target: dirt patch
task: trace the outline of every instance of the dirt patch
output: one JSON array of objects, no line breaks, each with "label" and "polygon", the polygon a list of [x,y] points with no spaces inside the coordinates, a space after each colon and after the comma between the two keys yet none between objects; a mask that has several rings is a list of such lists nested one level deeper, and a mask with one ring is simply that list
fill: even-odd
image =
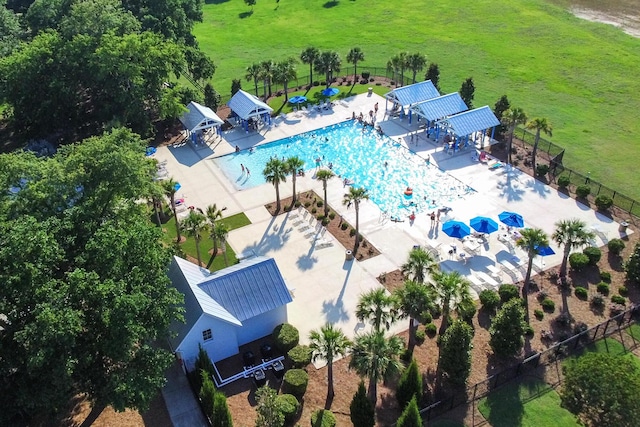
[{"label": "dirt patch", "polygon": [[623,30],[626,34],[640,39],[640,17],[626,13],[617,13],[609,11],[609,12],[577,6],[575,6],[569,9],[573,15],[579,18],[594,22],[612,25]]}]

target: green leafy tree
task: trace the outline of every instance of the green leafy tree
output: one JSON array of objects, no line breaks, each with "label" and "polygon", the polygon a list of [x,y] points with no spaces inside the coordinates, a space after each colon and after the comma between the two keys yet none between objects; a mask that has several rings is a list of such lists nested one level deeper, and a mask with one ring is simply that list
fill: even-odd
[{"label": "green leafy tree", "polygon": [[405,408],[400,416],[396,425],[398,427],[422,427],[423,425],[422,419],[421,419],[417,403],[417,399],[414,397]]},{"label": "green leafy tree", "polygon": [[391,72],[393,75],[393,79],[395,82],[395,86],[398,87],[398,81],[400,70],[402,66],[401,62],[402,58],[401,59],[399,55],[395,55],[388,60],[387,65],[387,72]]},{"label": "green leafy tree", "polygon": [[503,125],[508,127],[509,131],[508,148],[508,163],[511,164],[512,162],[512,147],[513,139],[516,127],[520,124],[526,123],[527,117],[525,113],[522,109],[518,107],[513,107],[515,108],[510,108],[504,111],[502,115],[501,121]]},{"label": "green leafy tree", "polygon": [[403,349],[404,345],[402,341],[398,336],[394,336],[387,338],[382,331],[377,332],[373,331],[356,337],[352,351],[352,356],[350,362],[349,367],[357,372],[359,376],[369,378],[369,382],[367,396],[374,406],[377,400],[377,383],[391,373],[396,372],[401,368],[401,363],[399,359]]},{"label": "green leafy tree", "polygon": [[461,304],[472,301],[470,291],[470,283],[466,278],[456,271],[450,272],[439,272],[434,275],[434,289],[436,297],[439,300],[442,307],[442,321],[440,330],[440,334],[444,333],[448,326],[451,308],[455,309]]},{"label": "green leafy tree", "polygon": [[[206,83],[204,87],[204,101],[206,106],[210,108],[215,112],[217,111],[221,101],[221,96],[214,88],[210,83]],[[233,87],[232,89],[232,95],[233,93]],[[233,81],[236,82],[236,80]]]},{"label": "green leafy tree", "polygon": [[256,97],[259,96],[258,91],[258,81],[260,80],[261,72],[261,67],[259,63],[255,63],[245,69],[245,79],[248,81],[253,81],[255,90]]},{"label": "green leafy tree", "polygon": [[282,427],[284,424],[284,416],[278,404],[276,391],[266,385],[261,387],[256,391],[257,411],[256,427]]},{"label": "green leafy tree", "polygon": [[300,55],[300,59],[302,63],[309,65],[309,75],[310,73],[309,87],[313,86],[313,72],[314,66],[316,62],[320,55],[320,51],[315,47],[307,47]]},{"label": "green leafy tree", "polygon": [[161,35],[168,40],[189,46],[196,46],[196,41],[192,34],[192,30],[194,23],[202,21],[202,2],[198,0],[155,0],[151,2],[144,0],[123,0],[123,7],[134,14],[142,24],[142,29],[154,32]]},{"label": "green leafy tree", "polygon": [[188,215],[180,225],[189,236],[193,237],[195,242],[198,266],[202,266],[202,261],[200,249],[200,244],[207,230],[207,222],[206,217],[198,212],[191,210]]},{"label": "green leafy tree", "polygon": [[347,62],[354,65],[354,84],[358,80],[357,73],[357,64],[365,60],[364,52],[358,47],[353,47],[348,53],[346,58]]},{"label": "green leafy tree", "polygon": [[432,254],[421,247],[414,247],[409,253],[407,261],[401,266],[401,270],[404,275],[414,281],[422,284],[426,283],[428,276],[433,274],[439,270],[439,263],[434,258]]},{"label": "green leafy tree", "polygon": [[534,228],[526,228],[520,232],[521,236],[516,243],[516,246],[524,250],[528,257],[527,270],[525,276],[522,290],[525,313],[525,320],[528,325],[529,322],[529,314],[528,303],[529,285],[531,277],[533,262],[538,253],[541,248],[550,246],[547,234],[542,229]]},{"label": "green leafy tree", "polygon": [[363,188],[350,186],[348,192],[343,197],[343,204],[349,206],[353,203],[355,208],[356,216],[355,239],[353,252],[356,253],[359,246],[360,241],[359,224],[359,213],[360,203],[365,200],[369,200],[369,195],[367,190]]},{"label": "green leafy tree", "polygon": [[194,46],[188,46],[184,48],[185,58],[188,72],[191,76],[193,80],[202,84],[213,77],[216,70],[216,66],[212,60],[203,52]]},{"label": "green leafy tree", "polygon": [[427,63],[427,59],[425,55],[421,53],[414,53],[407,56],[407,66],[412,72],[412,83],[416,84],[416,79],[417,73],[423,70]]},{"label": "green leafy tree", "polygon": [[316,178],[322,182],[323,188],[324,201],[323,205],[324,209],[324,216],[326,217],[329,213],[329,206],[327,200],[328,200],[327,195],[327,184],[329,180],[335,176],[335,174],[331,170],[327,169],[320,169],[316,174]]},{"label": "green leafy tree", "polygon": [[327,362],[327,375],[328,383],[327,398],[330,399],[334,397],[333,374],[333,362],[335,358],[346,354],[350,347],[351,343],[340,328],[335,328],[332,324],[327,323],[317,331],[311,331],[309,336],[310,346],[313,353],[312,360],[316,361],[319,357]]},{"label": "green leafy tree", "polygon": [[279,83],[283,84],[283,88],[285,97],[285,103],[288,102],[288,83],[297,78],[297,71],[295,66],[296,60],[295,58],[289,58],[281,62],[275,64],[273,75],[273,79],[275,83]]},{"label": "green leafy tree", "polygon": [[69,40],[78,35],[86,35],[97,39],[108,32],[121,36],[129,33],[141,31],[141,24],[132,13],[124,9],[121,2],[116,0],[85,0],[81,2],[73,2],[68,13],[61,17],[59,28],[60,33]]},{"label": "green leafy tree", "polygon": [[214,370],[213,364],[206,350],[199,343],[199,351],[194,364],[195,366],[194,370],[196,374],[192,377],[195,383],[196,390],[200,390],[202,386],[202,372],[209,376],[209,377],[215,373],[215,368]]},{"label": "green leafy tree", "polygon": [[394,300],[392,296],[388,294],[386,290],[380,287],[369,291],[360,296],[356,309],[356,317],[360,322],[370,322],[375,332],[380,332],[384,330],[388,330],[393,322],[398,319]]},{"label": "green leafy tree", "polygon": [[355,393],[350,405],[350,418],[354,427],[375,427],[375,410],[369,398],[368,400],[364,382],[360,381],[357,392]]},{"label": "green leafy tree", "polygon": [[636,363],[631,363],[626,357],[614,356],[604,353],[589,353],[572,360],[563,366],[564,378],[560,393],[563,406],[576,415],[583,424],[588,426],[611,427],[631,427],[637,425],[637,421],[640,417],[640,407],[637,403],[637,398],[640,393],[640,370]]},{"label": "green leafy tree", "polygon": [[422,381],[422,376],[419,370],[416,360],[412,358],[411,362],[407,368],[403,372],[398,383],[396,393],[396,397],[401,408],[403,408],[413,399],[420,400],[422,397],[423,386]]},{"label": "green leafy tree", "polygon": [[428,68],[427,72],[425,76],[425,80],[431,80],[432,84],[436,87],[437,90],[440,91],[439,82],[440,74],[439,67],[437,63],[431,63]]},{"label": "green leafy tree", "polygon": [[497,136],[496,139],[502,140],[504,134],[506,129],[504,123],[502,123],[503,114],[510,108],[510,103],[508,99],[507,95],[502,95],[494,105],[494,113],[496,117],[501,123],[496,129],[498,131],[496,132]]},{"label": "green leafy tree", "polygon": [[558,245],[563,246],[563,257],[559,274],[562,278],[566,277],[567,271],[567,262],[572,250],[581,248],[589,245],[590,241],[595,238],[595,233],[587,229],[586,223],[579,219],[573,219],[561,220],[555,223],[555,230],[551,237]]},{"label": "green leafy tree", "polygon": [[532,168],[535,172],[536,168],[536,161],[537,151],[540,139],[541,132],[551,137],[553,129],[551,123],[545,118],[535,118],[526,123],[526,128],[530,130],[534,130],[536,132],[535,136],[534,145],[532,152]]},{"label": "green leafy tree", "polygon": [[214,395],[212,424],[212,427],[233,427],[233,422],[231,413],[228,407],[226,395],[222,392],[216,391]]},{"label": "green leafy tree", "polygon": [[475,94],[475,86],[472,77],[469,77],[463,82],[459,91],[461,97],[470,110],[473,108],[473,101]]},{"label": "green leafy tree", "polygon": [[444,373],[452,384],[461,385],[465,384],[470,373],[473,343],[472,342],[474,334],[473,328],[465,322],[456,319],[440,339],[440,348],[438,368]]},{"label": "green leafy tree", "polygon": [[206,415],[209,419],[213,419],[214,409],[214,403],[216,391],[215,386],[211,377],[206,371],[202,370],[200,371],[201,385],[200,390],[198,395],[201,401],[203,409]]},{"label": "green leafy tree", "polygon": [[296,186],[296,182],[297,174],[298,170],[302,168],[305,163],[300,157],[296,156],[291,157],[286,159],[285,164],[286,162],[286,168],[288,173],[291,173],[293,195],[292,196],[292,202],[291,206],[293,207],[297,199]]},{"label": "green leafy tree", "polygon": [[520,352],[524,343],[524,335],[526,322],[524,320],[525,315],[522,303],[519,299],[514,299],[505,303],[499,310],[493,320],[489,330],[490,336],[490,345],[493,351],[497,356],[505,358],[514,356]]},{"label": "green leafy tree", "polygon": [[12,10],[6,7],[6,0],[0,0],[0,34],[3,34],[0,38],[0,58],[7,56],[16,48],[18,47],[20,41],[24,35],[24,31],[20,23],[18,15]]},{"label": "green leafy tree", "polygon": [[395,289],[393,294],[397,307],[396,311],[400,313],[400,318],[409,318],[409,335],[408,350],[412,353],[414,349],[416,341],[416,333],[418,326],[418,320],[422,314],[433,308],[435,302],[435,298],[431,289],[424,284],[407,279],[401,287]]},{"label": "green leafy tree", "polygon": [[625,263],[624,266],[626,274],[626,278],[636,284],[640,283],[640,244],[636,244],[633,252]]},{"label": "green leafy tree", "polygon": [[329,87],[333,79],[334,73],[339,73],[341,68],[341,61],[340,57],[338,53],[334,51],[325,51],[320,54],[316,59],[314,63],[314,67],[317,72],[325,74],[326,83],[326,87]]},{"label": "green leafy tree", "polygon": [[271,158],[267,163],[263,172],[266,182],[274,185],[276,193],[276,211],[279,212],[281,207],[279,187],[280,183],[286,182],[287,167],[286,163],[277,158]]}]

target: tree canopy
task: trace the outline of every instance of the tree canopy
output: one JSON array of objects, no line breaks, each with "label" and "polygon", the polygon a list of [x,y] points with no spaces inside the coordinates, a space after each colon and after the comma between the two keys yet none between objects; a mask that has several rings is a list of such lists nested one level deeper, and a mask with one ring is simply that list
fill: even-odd
[{"label": "tree canopy", "polygon": [[169,324],[182,316],[178,307],[183,297],[171,287],[166,272],[171,255],[160,243],[160,231],[150,223],[147,206],[137,202],[151,193],[154,164],[144,157],[145,145],[138,136],[122,128],[99,137],[93,137],[81,143],[64,147],[53,158],[41,159],[27,152],[0,155],[0,282],[0,311],[2,315],[0,357],[1,392],[5,398],[0,424],[16,416],[29,417],[39,414],[51,414],[76,393],[85,393],[98,405],[111,405],[117,410],[128,408],[144,409],[164,382],[164,371],[173,362],[171,353],[153,346],[153,342],[166,336]]}]

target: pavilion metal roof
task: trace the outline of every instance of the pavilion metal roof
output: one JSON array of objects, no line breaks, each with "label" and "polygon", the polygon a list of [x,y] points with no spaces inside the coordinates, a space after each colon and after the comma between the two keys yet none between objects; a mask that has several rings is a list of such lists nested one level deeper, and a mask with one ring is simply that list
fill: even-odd
[{"label": "pavilion metal roof", "polygon": [[193,101],[186,106],[187,110],[180,118],[180,120],[184,127],[191,132],[202,129],[214,127],[224,123],[222,119],[211,109]]},{"label": "pavilion metal roof", "polygon": [[390,93],[385,94],[385,98],[398,103],[404,107],[419,103],[431,99],[441,96],[440,94],[431,81],[427,79],[427,81],[420,82],[406,86],[394,89]]},{"label": "pavilion metal roof", "polygon": [[455,92],[450,94],[445,95],[422,102],[413,106],[412,110],[429,121],[435,121],[443,118],[452,115],[468,110],[467,106],[462,99],[458,92]]},{"label": "pavilion metal roof", "polygon": [[235,113],[242,119],[247,120],[252,117],[258,116],[265,113],[269,113],[274,110],[256,97],[240,89],[231,99],[227,104],[231,109]]},{"label": "pavilion metal roof", "polygon": [[457,136],[464,136],[469,135],[477,131],[485,130],[501,124],[492,111],[487,105],[479,108],[454,115],[440,121],[439,123],[444,126],[448,126]]}]

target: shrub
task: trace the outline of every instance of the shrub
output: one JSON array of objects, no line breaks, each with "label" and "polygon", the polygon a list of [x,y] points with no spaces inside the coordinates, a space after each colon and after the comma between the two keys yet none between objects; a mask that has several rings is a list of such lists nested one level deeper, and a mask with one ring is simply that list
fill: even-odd
[{"label": "shrub", "polygon": [[437,331],[437,328],[435,324],[434,323],[430,323],[430,324],[425,325],[425,332],[428,336],[432,338],[436,335]]},{"label": "shrub", "polygon": [[374,427],[375,423],[375,411],[373,406],[367,397],[366,389],[362,380],[359,385],[358,389],[353,398],[350,405],[350,418],[354,427]]},{"label": "shrub", "polygon": [[324,409],[320,409],[313,412],[311,416],[311,427],[336,427],[336,419],[333,413],[329,410]]},{"label": "shrub", "polygon": [[305,208],[309,208],[307,207],[311,206],[311,202],[309,201],[308,201],[304,202],[304,204]]},{"label": "shrub", "polygon": [[599,248],[595,247],[588,247],[583,250],[583,252],[589,259],[589,265],[595,266],[601,258],[601,252]]},{"label": "shrub", "polygon": [[511,300],[519,297],[519,292],[518,287],[512,284],[504,284],[500,286],[498,292],[502,303],[505,303]]},{"label": "shrub", "polygon": [[566,189],[570,184],[570,180],[569,176],[565,175],[560,175],[557,179],[557,185],[561,188]]},{"label": "shrub", "polygon": [[311,348],[305,345],[298,345],[293,348],[287,353],[291,361],[294,368],[303,368],[307,366],[311,362],[312,356],[312,352]]},{"label": "shrub", "polygon": [[588,298],[588,292],[586,288],[577,286],[575,289],[575,296],[579,298],[585,300]]},{"label": "shrub", "polygon": [[325,226],[329,224],[330,223],[330,219],[328,218],[323,218],[321,222],[323,226]]},{"label": "shrub", "polygon": [[534,316],[535,316],[537,320],[542,320],[544,317],[544,313],[543,311],[539,309],[535,309],[534,312]]},{"label": "shrub", "polygon": [[536,167],[536,174],[541,177],[545,176],[548,172],[549,170],[549,166],[545,164],[538,164]]},{"label": "shrub", "polygon": [[591,296],[591,300],[590,302],[592,307],[596,309],[601,309],[605,306],[605,301],[603,296],[599,294],[598,294]]},{"label": "shrub", "polygon": [[616,304],[625,305],[626,303],[626,298],[620,295],[615,295],[611,296],[611,301]]},{"label": "shrub", "polygon": [[403,407],[415,396],[419,401],[422,396],[422,377],[415,359],[412,358],[411,362],[407,368],[403,372],[398,382],[396,393],[396,397],[400,406]]},{"label": "shrub", "polygon": [[573,331],[575,336],[576,335],[577,335],[584,332],[588,329],[588,325],[586,323],[582,322],[577,322],[574,326]]},{"label": "shrub", "polygon": [[611,208],[613,204],[613,200],[609,196],[602,194],[603,195],[598,195],[595,200],[595,203],[598,210],[602,211],[606,211]]},{"label": "shrub", "polygon": [[477,310],[474,300],[469,299],[469,300],[461,302],[457,307],[457,313],[460,318],[467,323],[471,323],[473,318],[476,314]]},{"label": "shrub", "polygon": [[634,248],[634,250],[629,259],[624,266],[627,280],[637,283],[640,283],[640,243],[637,243]]},{"label": "shrub", "polygon": [[272,335],[275,345],[282,353],[286,353],[297,345],[299,341],[299,333],[297,329],[293,326],[287,323],[283,323],[275,328]]},{"label": "shrub", "polygon": [[315,215],[317,212],[317,208],[313,207],[311,210],[311,213]]},{"label": "shrub", "polygon": [[318,208],[323,207],[324,203],[322,200],[320,200],[316,202],[316,205]]},{"label": "shrub", "polygon": [[352,227],[351,229],[350,227],[349,236],[351,237],[355,236],[356,232],[356,230]]},{"label": "shrub", "polygon": [[524,319],[525,314],[520,300],[511,300],[503,305],[494,318],[489,330],[490,336],[490,345],[494,353],[499,357],[512,357],[519,353],[524,343],[523,337],[525,324]]},{"label": "shrub", "polygon": [[290,422],[294,419],[297,414],[300,407],[300,404],[295,396],[291,394],[282,394],[277,397],[276,401],[285,419],[285,422]]},{"label": "shrub", "polygon": [[361,76],[362,78],[367,80],[369,79],[371,74],[370,75],[370,71],[363,71],[361,74]]},{"label": "shrub", "polygon": [[301,399],[306,391],[308,384],[308,376],[307,372],[301,369],[290,369],[285,373],[283,381],[283,392],[291,394]]},{"label": "shrub", "polygon": [[340,227],[343,231],[347,229],[348,228],[348,224],[343,222]]},{"label": "shrub", "polygon": [[591,192],[591,189],[589,185],[583,184],[584,185],[579,185],[576,189],[576,195],[578,198],[585,199],[588,197]]},{"label": "shrub", "polygon": [[540,291],[539,291],[536,297],[536,299],[539,301],[537,302],[541,302],[547,298],[548,298],[548,294],[546,291],[542,290]]},{"label": "shrub", "polygon": [[602,281],[603,282],[607,283],[611,283],[611,273],[609,272],[603,271],[605,272],[600,272],[600,277]]},{"label": "shrub", "polygon": [[[566,312],[559,314],[555,319],[555,321],[558,325],[563,326],[567,326],[571,324],[572,320],[572,318],[570,314]],[[564,339],[561,340],[564,341]]]},{"label": "shrub", "polygon": [[549,313],[553,313],[555,310],[555,305],[554,301],[548,298],[547,298],[543,300],[541,304],[544,311]]},{"label": "shrub", "polygon": [[479,298],[483,308],[488,311],[493,313],[498,307],[500,303],[500,295],[492,290],[486,289],[480,292]]},{"label": "shrub", "polygon": [[430,312],[433,318],[437,319],[438,318],[442,315],[442,310],[441,306],[436,304],[437,305],[433,305],[430,309]]},{"label": "shrub", "polygon": [[624,286],[620,286],[622,287],[619,287],[618,292],[621,296],[626,297],[627,297],[628,293],[628,289]]},{"label": "shrub", "polygon": [[430,311],[424,311],[420,316],[420,320],[419,318],[420,323],[425,324],[425,325],[430,323],[433,321],[433,317]]},{"label": "shrub", "polygon": [[452,384],[461,385],[465,384],[470,373],[471,367],[471,353],[473,346],[473,339],[474,331],[472,327],[463,321],[456,320],[445,332],[441,337],[438,366]]},{"label": "shrub", "polygon": [[426,338],[426,332],[423,327],[422,329],[418,329],[415,334],[416,344],[418,345],[422,345],[424,342]]},{"label": "shrub", "polygon": [[524,326],[524,335],[530,338],[534,336],[534,329],[528,324]]},{"label": "shrub", "polygon": [[589,264],[589,257],[583,253],[572,253],[569,257],[569,261],[571,268],[576,271],[580,271]]},{"label": "shrub", "polygon": [[329,217],[332,221],[334,219],[336,215],[335,212],[334,213],[333,211],[329,213]]},{"label": "shrub", "polygon": [[610,254],[612,254],[616,256],[619,256],[624,249],[626,245],[625,245],[624,241],[618,238],[612,238],[607,244],[608,249]]},{"label": "shrub", "polygon": [[597,286],[597,291],[602,294],[604,295],[608,295],[610,291],[610,285],[604,282],[600,282]]}]

